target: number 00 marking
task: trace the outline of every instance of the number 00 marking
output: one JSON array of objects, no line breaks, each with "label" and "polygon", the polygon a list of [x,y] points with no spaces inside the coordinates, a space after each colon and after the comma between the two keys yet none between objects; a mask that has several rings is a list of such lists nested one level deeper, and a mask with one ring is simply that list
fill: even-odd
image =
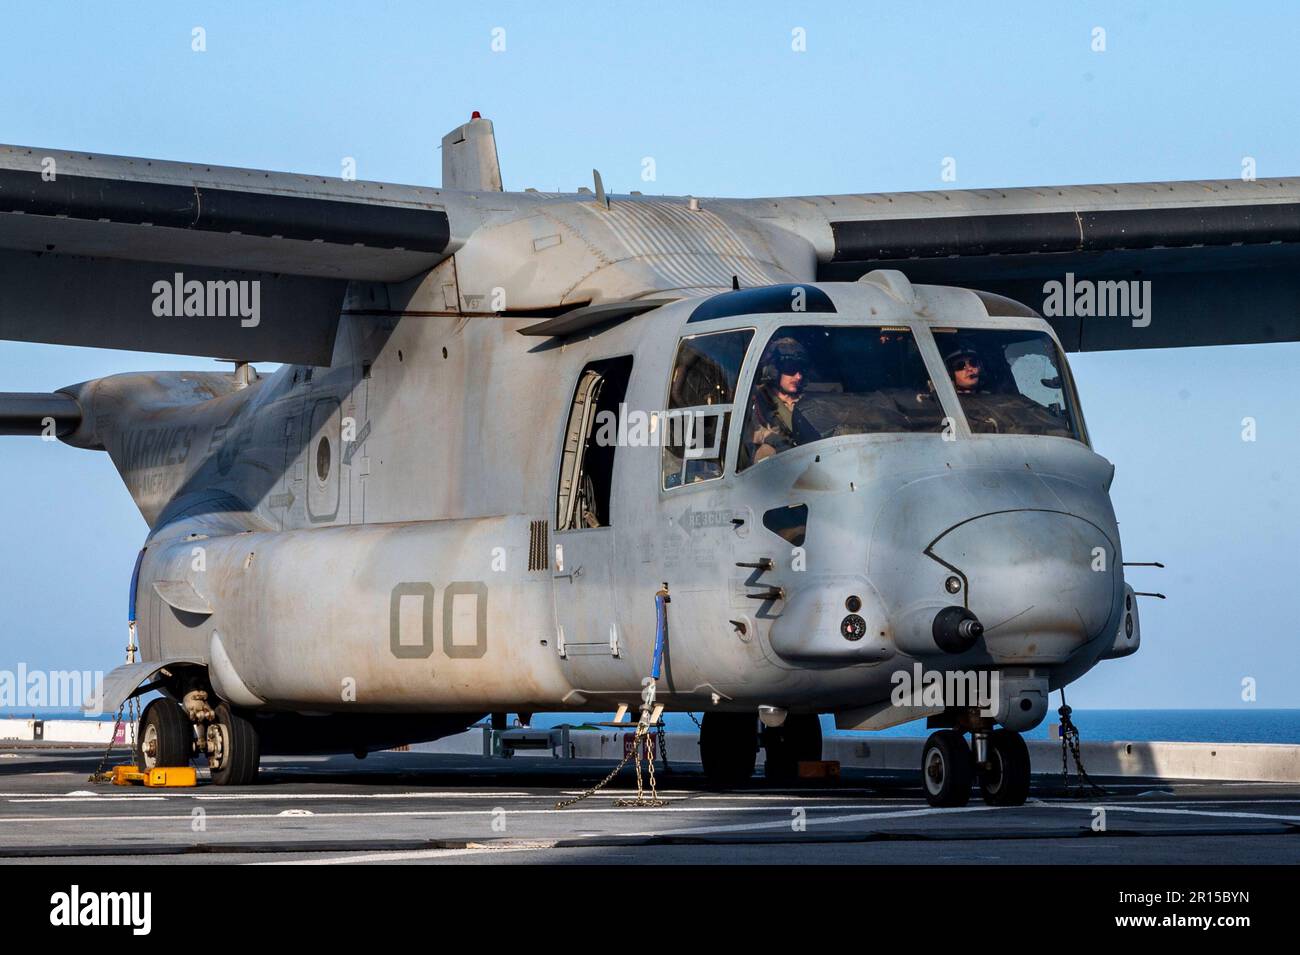
[{"label": "number 00 marking", "polygon": [[[477,659],[486,655],[487,585],[480,581],[457,581],[447,585],[443,593],[442,620],[442,641],[444,655],[454,659]],[[402,582],[393,587],[390,600],[390,648],[393,655],[400,659],[426,659],[432,655],[435,643],[434,626],[434,604],[436,592],[432,584],[425,582]],[[455,642],[455,606],[457,597],[472,597],[474,601],[474,640],[472,644]],[[420,643],[403,643],[402,612],[402,598],[418,599],[420,603]]]}]

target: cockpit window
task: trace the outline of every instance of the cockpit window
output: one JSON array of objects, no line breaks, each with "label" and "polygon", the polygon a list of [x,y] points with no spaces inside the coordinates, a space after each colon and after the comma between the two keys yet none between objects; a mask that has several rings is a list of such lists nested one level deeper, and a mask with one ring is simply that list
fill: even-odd
[{"label": "cockpit window", "polygon": [[1083,440],[1083,429],[1063,357],[1051,336],[1039,330],[947,329],[935,328],[934,336],[972,432],[1060,436]]},{"label": "cockpit window", "polygon": [[761,357],[750,396],[738,461],[738,471],[794,446],[832,437],[868,433],[937,432],[944,430],[944,412],[935,394],[912,332],[904,327],[786,326],[775,331]]},{"label": "cockpit window", "polygon": [[722,477],[726,455],[726,437],[735,400],[736,385],[748,346],[754,334],[753,328],[684,337],[679,344],[670,383],[668,410],[659,416],[658,426],[663,428],[662,476],[664,489]]}]

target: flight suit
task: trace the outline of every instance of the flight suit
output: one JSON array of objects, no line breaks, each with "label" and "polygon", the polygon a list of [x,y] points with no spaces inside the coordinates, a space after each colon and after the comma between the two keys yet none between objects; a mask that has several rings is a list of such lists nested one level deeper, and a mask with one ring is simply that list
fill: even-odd
[{"label": "flight suit", "polygon": [[793,407],[780,399],[774,386],[765,384],[757,386],[751,412],[750,458],[757,461],[760,448],[765,445],[770,446],[776,454],[798,444],[794,436]]}]

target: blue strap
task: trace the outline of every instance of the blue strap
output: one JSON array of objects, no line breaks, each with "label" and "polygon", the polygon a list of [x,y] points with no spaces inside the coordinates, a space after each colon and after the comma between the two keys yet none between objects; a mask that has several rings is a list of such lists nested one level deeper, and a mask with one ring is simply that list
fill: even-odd
[{"label": "blue strap", "polygon": [[667,634],[666,595],[662,592],[658,592],[655,598],[657,624],[652,669],[652,677],[657,681],[661,675],[663,652]]},{"label": "blue strap", "polygon": [[136,599],[139,577],[143,558],[145,551],[142,548],[137,556],[131,578],[128,605],[128,625],[137,623]]}]

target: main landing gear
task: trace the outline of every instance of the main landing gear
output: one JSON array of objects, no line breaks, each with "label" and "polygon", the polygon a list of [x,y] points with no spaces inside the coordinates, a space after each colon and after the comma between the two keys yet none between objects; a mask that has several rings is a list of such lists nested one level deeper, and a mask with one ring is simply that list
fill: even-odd
[{"label": "main landing gear", "polygon": [[821,760],[822,740],[819,718],[816,714],[789,714],[781,727],[763,727],[760,737],[756,715],[752,713],[706,712],[703,717],[700,734],[700,754],[706,780],[714,787],[729,787],[748,782],[754,775],[760,743],[765,752],[764,777],[767,782],[785,784],[797,779],[799,762]]},{"label": "main landing gear", "polygon": [[822,738],[819,717],[815,714],[789,714],[780,727],[763,727],[762,741],[765,752],[764,775],[769,782],[786,783],[794,781],[798,776],[798,763],[806,761],[819,761],[822,756]]},{"label": "main landing gear", "polygon": [[136,743],[136,765],[143,772],[159,767],[187,767],[193,758],[195,749],[195,734],[193,725],[183,709],[170,699],[160,698],[154,700],[147,705],[141,717]]},{"label": "main landing gear", "polygon": [[228,704],[222,702],[217,706],[214,719],[206,725],[206,750],[213,783],[217,785],[248,785],[255,782],[258,772],[260,754],[259,740],[252,722],[232,711]]},{"label": "main landing gear", "polygon": [[168,698],[155,699],[147,705],[141,718],[136,750],[136,764],[142,770],[163,767],[188,766],[198,753],[207,757],[213,783],[217,785],[248,785],[256,780],[260,754],[259,740],[254,725],[221,701],[214,709],[209,706],[207,693],[201,689],[185,693],[183,705]]},{"label": "main landing gear", "polygon": [[709,785],[716,787],[730,787],[746,782],[753,776],[756,765],[758,744],[758,721],[755,713],[707,712],[703,716],[699,739],[700,753],[703,771]]},{"label": "main landing gear", "polygon": [[925,744],[922,755],[922,782],[927,802],[934,807],[957,807],[965,805],[970,798],[973,781],[977,778],[984,802],[990,806],[1021,806],[1029,795],[1030,763],[1027,746],[1019,733],[1004,729],[972,731],[973,745],[968,745],[962,731],[946,729],[933,733]]}]

